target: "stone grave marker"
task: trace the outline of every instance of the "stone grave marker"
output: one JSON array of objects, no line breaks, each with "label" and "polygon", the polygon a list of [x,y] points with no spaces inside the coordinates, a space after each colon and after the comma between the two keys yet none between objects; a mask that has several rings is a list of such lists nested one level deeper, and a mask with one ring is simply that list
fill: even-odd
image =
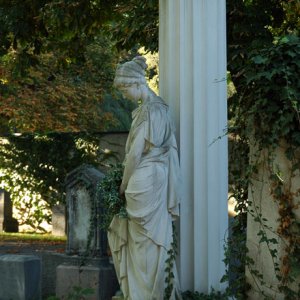
[{"label": "stone grave marker", "polygon": [[18,221],[12,217],[12,201],[11,201],[9,193],[2,189],[0,189],[0,233],[1,231],[10,232],[18,232]]},{"label": "stone grave marker", "polygon": [[0,255],[0,300],[41,300],[41,261],[39,257],[31,255],[16,255],[9,254],[5,255]]},{"label": "stone grave marker", "polygon": [[66,214],[65,210],[65,205],[61,204],[59,204],[52,207],[52,235],[59,236],[65,236],[66,234],[66,218],[65,214]]},{"label": "stone grave marker", "polygon": [[[104,174],[92,166],[86,165],[82,165],[68,174],[66,178],[66,200],[67,222],[67,242],[66,253],[75,259],[74,263],[61,264],[56,267],[56,296],[64,300],[75,287],[86,288],[92,288],[95,293],[85,299],[94,300],[102,300],[111,299],[118,288],[118,284],[113,265],[109,262],[109,258],[107,254],[107,239],[105,231],[100,230],[97,216],[102,213],[97,193],[97,186],[104,177]],[[97,260],[97,262],[91,264],[92,260]],[[80,256],[86,254],[88,256]]]},{"label": "stone grave marker", "polygon": [[107,242],[106,233],[101,231],[98,225],[95,221],[95,216],[100,213],[100,209],[99,204],[96,198],[96,192],[97,184],[104,178],[104,174],[92,166],[86,165],[82,165],[68,174],[66,180],[66,194],[67,216],[67,254],[84,254],[88,246],[90,252],[97,256],[106,255]]}]

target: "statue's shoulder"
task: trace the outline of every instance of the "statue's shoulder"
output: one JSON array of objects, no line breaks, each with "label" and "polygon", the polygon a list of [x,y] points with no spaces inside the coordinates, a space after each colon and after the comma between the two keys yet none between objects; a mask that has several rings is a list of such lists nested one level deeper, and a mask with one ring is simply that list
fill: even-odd
[{"label": "statue's shoulder", "polygon": [[152,113],[159,112],[163,112],[168,111],[169,106],[168,106],[162,98],[158,96],[157,96],[149,103],[148,107],[149,106],[148,110]]},{"label": "statue's shoulder", "polygon": [[162,97],[158,96],[156,96],[153,102],[156,104],[161,105],[167,107],[169,106],[167,104]]},{"label": "statue's shoulder", "polygon": [[145,105],[144,104],[139,107],[133,112],[133,120],[134,120],[132,125],[133,127],[137,127],[142,123],[145,121],[147,121],[149,113],[149,108]]}]

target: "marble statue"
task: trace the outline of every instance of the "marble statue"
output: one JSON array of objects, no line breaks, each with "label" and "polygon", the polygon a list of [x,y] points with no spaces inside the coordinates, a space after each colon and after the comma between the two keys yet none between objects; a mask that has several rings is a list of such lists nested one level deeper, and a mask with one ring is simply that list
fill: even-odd
[{"label": "marble statue", "polygon": [[[172,222],[179,214],[179,167],[177,147],[174,132],[174,127],[170,118],[168,105],[148,87],[145,78],[145,72],[147,65],[143,57],[139,56],[130,61],[118,66],[115,77],[114,84],[122,93],[125,97],[134,101],[141,101],[140,106],[132,112],[133,119],[126,145],[125,152],[124,171],[122,183],[120,187],[120,195],[125,194],[128,218],[114,217],[108,231],[108,238],[119,283],[125,299],[136,300],[164,299],[166,269],[167,252],[171,247],[172,239]],[[180,299],[179,284],[175,263],[174,266],[173,290],[170,299]]]}]

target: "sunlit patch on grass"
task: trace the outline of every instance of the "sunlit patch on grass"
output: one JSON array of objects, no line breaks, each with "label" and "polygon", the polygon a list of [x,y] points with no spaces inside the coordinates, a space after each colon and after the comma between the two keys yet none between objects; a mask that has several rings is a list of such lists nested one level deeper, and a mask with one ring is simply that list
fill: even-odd
[{"label": "sunlit patch on grass", "polygon": [[56,236],[54,236],[50,234],[27,233],[7,233],[4,232],[0,233],[0,241],[13,241],[11,240],[19,241],[28,241],[47,242],[64,242],[66,241],[66,237]]}]

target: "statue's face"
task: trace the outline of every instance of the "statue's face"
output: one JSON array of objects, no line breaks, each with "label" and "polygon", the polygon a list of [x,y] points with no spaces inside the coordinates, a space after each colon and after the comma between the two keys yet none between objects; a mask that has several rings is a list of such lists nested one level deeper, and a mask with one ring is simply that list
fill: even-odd
[{"label": "statue's face", "polygon": [[140,99],[141,99],[141,90],[138,85],[139,84],[135,84],[137,83],[122,87],[117,88],[121,91],[121,92],[124,97],[136,102]]}]

